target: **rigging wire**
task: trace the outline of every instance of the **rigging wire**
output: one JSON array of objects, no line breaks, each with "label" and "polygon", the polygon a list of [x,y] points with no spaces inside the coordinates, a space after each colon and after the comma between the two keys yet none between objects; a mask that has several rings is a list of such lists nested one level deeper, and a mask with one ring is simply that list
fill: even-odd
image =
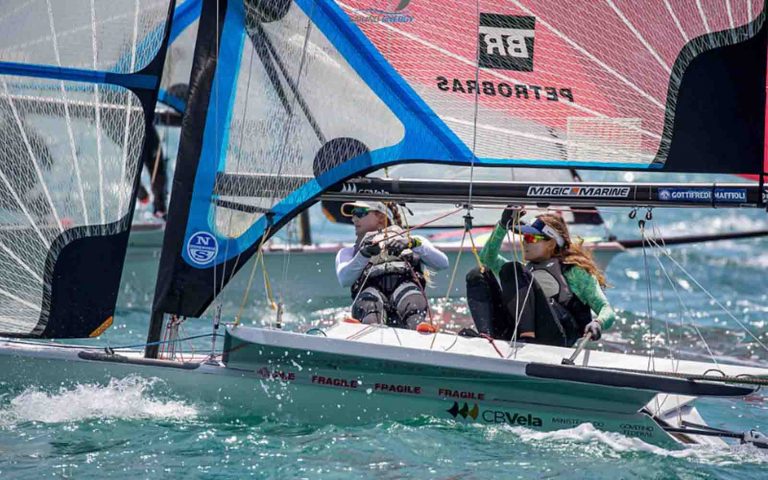
[{"label": "rigging wire", "polygon": [[[715,365],[718,365],[717,359],[700,330],[690,309],[685,303],[681,295],[669,273],[661,260],[661,259],[657,252],[655,256],[660,268],[660,269],[667,279],[671,287],[677,298],[679,304],[691,321],[692,328],[693,328],[703,343],[710,357]],[[682,332],[684,316],[681,314],[681,334]],[[662,251],[662,246],[657,249]]]},{"label": "rigging wire", "polygon": [[653,340],[652,318],[653,306],[652,293],[653,293],[651,281],[650,269],[647,258],[646,245],[649,242],[645,230],[645,220],[638,220],[638,226],[641,234],[643,262],[646,282],[645,281],[646,291],[646,303],[648,323],[648,353],[649,351],[647,371],[655,371],[655,362]]},{"label": "rigging wire", "polygon": [[768,347],[739,320],[697,280],[678,262],[667,252],[663,254],[679,269],[701,289],[719,308],[735,322],[764,349],[768,352]]},{"label": "rigging wire", "polygon": [[[476,158],[477,134],[477,126],[479,107],[479,89],[475,88],[474,101],[473,124],[473,139],[471,156],[470,161],[470,179],[468,193],[468,200],[466,206],[466,217],[471,229],[471,217],[474,176],[474,166]],[[479,65],[480,49],[479,42],[475,42],[476,53],[475,58],[475,85],[479,85],[479,75],[480,69]],[[477,27],[476,34],[477,38],[480,38],[480,1],[476,0],[476,23]]]},{"label": "rigging wire", "polygon": [[[214,115],[214,141],[217,152],[221,152],[221,139],[219,133],[219,117],[218,113],[219,103],[219,75],[214,75],[212,88],[215,101],[215,109],[217,110]],[[218,70],[220,57],[220,30],[219,25],[221,21],[220,2],[216,2],[215,43],[215,70]],[[213,305],[220,306],[223,301],[217,293],[217,275],[218,265],[214,265],[212,269],[213,281]],[[212,320],[212,331],[215,335],[216,329],[216,321],[214,317]],[[210,161],[215,161],[212,157]]]},{"label": "rigging wire", "polygon": [[[670,328],[668,316],[665,316],[665,330],[667,338],[668,349],[669,355],[673,365],[673,370],[677,370],[677,362],[675,349]],[[661,243],[661,247],[652,249],[653,254],[660,266],[663,266],[659,258],[659,250],[665,247],[664,241],[660,231],[657,227],[657,223],[651,223],[652,239],[660,239]],[[663,279],[660,277],[660,294],[664,294],[663,283]]]}]

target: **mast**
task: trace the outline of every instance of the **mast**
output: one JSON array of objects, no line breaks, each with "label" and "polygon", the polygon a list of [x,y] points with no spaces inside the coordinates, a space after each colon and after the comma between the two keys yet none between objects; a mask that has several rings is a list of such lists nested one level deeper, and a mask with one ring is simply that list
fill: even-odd
[{"label": "mast", "polygon": [[309,211],[304,209],[299,216],[299,229],[300,239],[301,245],[306,246],[312,245],[312,239],[310,219]]},{"label": "mast", "polygon": [[209,99],[216,98],[211,93],[219,57],[218,47],[223,29],[224,19],[227,9],[227,2],[223,0],[208,0],[202,2],[192,70],[188,99],[184,114],[184,126],[181,131],[177,161],[173,182],[173,190],[170,202],[155,292],[147,338],[148,346],[145,351],[145,358],[156,358],[165,314],[175,308],[164,303],[162,299],[169,295],[176,295],[178,286],[171,287],[165,277],[172,275],[176,265],[176,258],[183,247],[183,243],[197,166],[203,145],[203,136]]}]

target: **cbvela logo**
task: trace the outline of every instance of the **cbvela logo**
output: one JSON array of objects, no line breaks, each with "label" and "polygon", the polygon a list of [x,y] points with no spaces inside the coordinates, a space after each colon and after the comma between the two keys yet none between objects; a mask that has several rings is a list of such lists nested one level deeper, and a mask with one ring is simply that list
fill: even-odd
[{"label": "cbvela logo", "polygon": [[486,68],[511,70],[528,72],[533,71],[533,64],[535,29],[535,17],[515,16],[486,13],[481,13],[478,37],[479,53],[479,66]]},{"label": "cbvela logo", "polygon": [[531,414],[524,414],[499,410],[486,409],[481,411],[476,403],[471,409],[466,402],[460,409],[458,402],[454,402],[451,408],[446,411],[456,418],[460,416],[464,419],[470,418],[476,421],[479,417],[484,423],[507,424],[511,426],[540,427],[544,424],[542,419]]},{"label": "cbvela logo", "polygon": [[458,402],[454,402],[452,407],[446,411],[449,413],[455,418],[459,415],[465,419],[469,417],[476,421],[479,413],[479,408],[477,404],[474,404],[473,408],[470,409],[467,403],[464,403],[460,409]]},{"label": "cbvela logo", "polygon": [[375,2],[380,4],[385,3],[387,8],[372,8],[360,10],[351,15],[352,21],[356,23],[409,23],[413,22],[414,18],[406,9],[412,0],[396,0],[394,1],[388,0],[384,2]]},{"label": "cbvela logo", "polygon": [[199,265],[204,265],[210,263],[216,256],[218,252],[218,244],[216,238],[210,232],[201,231],[192,235],[188,241],[187,246],[187,254],[192,262]]}]

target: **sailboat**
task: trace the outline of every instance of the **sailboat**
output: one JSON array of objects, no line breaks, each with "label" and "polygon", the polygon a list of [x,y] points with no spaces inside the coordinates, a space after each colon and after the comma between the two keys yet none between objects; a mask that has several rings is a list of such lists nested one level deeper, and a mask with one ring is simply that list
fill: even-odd
[{"label": "sailboat", "polygon": [[[292,284],[292,293],[299,297],[334,298],[347,293],[335,282],[333,270],[321,267],[333,264],[336,252],[345,245],[339,241],[316,242],[311,233],[309,210],[302,210],[297,219],[297,232],[286,241],[273,238],[265,242],[261,249],[266,269],[270,271],[282,270],[286,254],[292,258],[283,277]],[[167,130],[180,127],[187,100],[179,92],[186,92],[201,4],[199,0],[183,2],[175,10],[156,111],[156,121],[164,138],[171,136]],[[554,182],[581,182],[580,175],[573,169],[504,168],[478,167],[472,168],[442,165],[402,164],[369,173],[367,177],[399,179],[415,178],[446,179],[467,179],[472,174],[477,181],[499,179],[535,181],[543,176]],[[134,295],[128,298],[149,298],[154,290],[156,271],[164,234],[164,223],[156,220],[146,221],[137,218],[132,225],[124,276],[126,286]],[[409,207],[408,221],[412,225],[442,230],[430,237],[435,246],[448,255],[452,265],[459,261],[458,272],[465,272],[476,266],[469,245],[460,243],[463,229],[463,210],[454,203],[445,205],[416,203]],[[604,232],[590,227],[603,225],[603,219],[596,209],[586,206],[576,209],[561,205],[552,205],[542,208],[530,204],[526,208],[531,216],[549,211],[558,212],[570,226],[586,226],[591,233],[583,239],[583,246],[591,251],[598,265],[605,270],[617,255],[628,250],[643,247],[640,240],[615,238],[606,227]],[[486,206],[475,204],[472,209],[475,247],[481,248],[498,218],[502,205]],[[665,245],[684,244],[757,237],[768,235],[767,230],[750,230],[709,235],[690,235],[662,239]],[[455,298],[466,296],[464,281],[451,281],[452,271],[434,272],[430,278],[430,292]],[[340,207],[343,201],[322,200],[322,212],[332,223],[352,223],[340,214]],[[266,293],[262,282],[251,283],[237,278],[227,289],[231,292],[253,288],[253,296],[262,296]],[[561,149],[557,160],[567,161],[567,149]],[[510,238],[505,243],[505,249],[511,249]],[[465,198],[456,198],[459,205]]]},{"label": "sailboat", "polygon": [[[116,349],[34,342],[29,339],[94,337],[111,325],[134,202],[142,143],[153,117],[174,8],[173,1],[124,6],[125,13],[85,8],[81,20],[48,4],[45,37],[59,49],[64,31],[92,48],[84,57],[38,56],[19,47],[17,62],[0,56],[1,98],[19,118],[34,111],[59,127],[51,133],[70,140],[72,124],[89,131],[97,153],[98,187],[89,182],[28,209],[29,203],[18,194],[4,221],[18,226],[17,233],[2,242],[0,370],[4,379],[57,387],[64,382],[102,382],[132,374],[160,378],[176,393],[231,407],[240,413],[310,422],[363,423],[427,415],[459,422],[502,424],[549,431],[585,423],[669,448],[731,439],[768,448],[764,435],[709,427],[694,405],[697,398],[748,397],[768,381],[768,368],[652,356],[592,351],[585,339],[574,349],[343,322],[328,328],[297,332],[281,331],[278,307],[273,328],[254,328],[215,313],[210,354],[158,359],[163,329],[202,315],[247,260],[260,254],[265,241],[318,198],[438,202],[462,200],[470,224],[473,203],[615,205],[642,209],[639,221],[651,222],[654,207],[765,208],[764,147],[767,34],[765,2],[753,1],[732,10],[700,5],[697,12],[672,1],[623,12],[618,4],[491,0],[442,8],[416,1],[389,14],[363,0],[203,1],[173,189],[147,343],[143,349]],[[751,184],[579,183],[557,182],[390,180],[364,177],[370,171],[405,162],[470,166],[524,166],[759,175]],[[83,158],[64,148],[55,161],[71,163],[76,173]],[[36,168],[30,180],[43,190],[49,184]],[[66,210],[74,220],[62,223],[60,211]],[[15,184],[0,176],[11,193]]]}]

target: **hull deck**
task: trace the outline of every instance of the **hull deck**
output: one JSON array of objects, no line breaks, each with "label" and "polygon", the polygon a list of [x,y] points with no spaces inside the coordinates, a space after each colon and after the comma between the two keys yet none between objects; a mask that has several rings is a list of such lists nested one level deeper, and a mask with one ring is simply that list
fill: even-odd
[{"label": "hull deck", "polygon": [[[140,351],[110,355],[98,350],[63,349],[40,344],[9,342],[0,344],[0,365],[8,382],[59,389],[64,384],[99,383],[132,375],[160,379],[159,387],[195,401],[218,405],[223,415],[271,417],[304,423],[358,424],[385,421],[406,421],[423,415],[449,421],[508,425],[546,431],[573,427],[585,423],[666,447],[678,446],[680,441],[708,442],[707,437],[671,435],[661,427],[682,427],[682,422],[703,423],[691,402],[695,397],[676,387],[694,385],[708,395],[743,395],[751,389],[675,379],[665,394],[653,385],[638,383],[632,387],[611,384],[609,371],[592,379],[575,380],[537,374],[536,365],[559,367],[561,359],[571,355],[572,349],[532,345],[512,346],[479,338],[470,339],[448,334],[426,335],[411,331],[341,323],[319,336],[243,327],[228,328],[223,362],[205,363],[200,356],[189,361],[143,361]],[[585,357],[588,367],[647,369],[646,358],[590,351]],[[767,371],[748,367],[720,365],[727,375],[765,375]],[[678,362],[677,370],[700,375],[708,365],[696,362]],[[569,372],[585,370],[583,357],[578,359],[579,367],[561,367]],[[660,377],[632,374],[638,381],[651,381]],[[657,370],[666,366],[668,360],[657,359]]]}]

